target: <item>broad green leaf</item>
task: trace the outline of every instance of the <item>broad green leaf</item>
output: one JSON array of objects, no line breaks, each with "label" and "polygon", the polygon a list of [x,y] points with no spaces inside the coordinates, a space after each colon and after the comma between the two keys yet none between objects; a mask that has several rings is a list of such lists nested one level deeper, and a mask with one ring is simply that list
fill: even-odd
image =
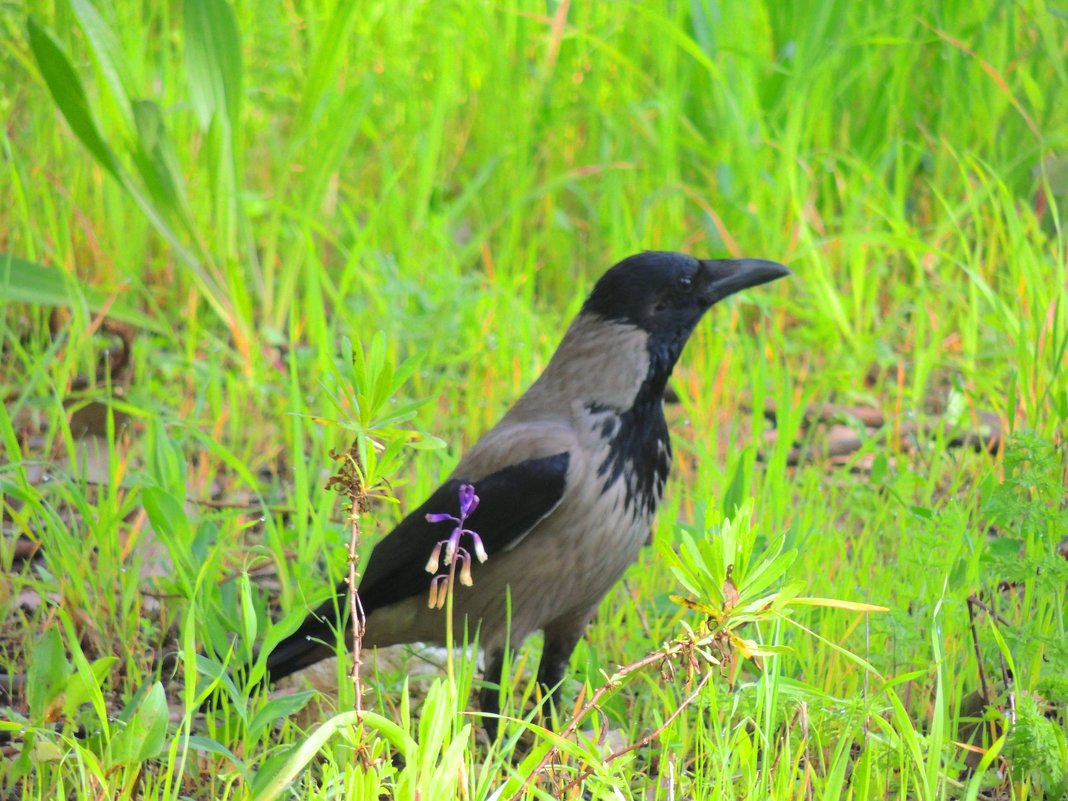
[{"label": "broad green leaf", "polygon": [[438,760],[437,766],[433,773],[425,772],[422,777],[425,784],[425,790],[421,797],[429,797],[435,794],[438,788],[447,787],[450,797],[455,797],[458,783],[463,771],[464,755],[470,739],[471,725],[465,724],[454,734],[451,741]]},{"label": "broad green leaf", "polygon": [[128,128],[132,128],[131,98],[135,85],[130,73],[118,39],[96,8],[89,0],[71,0],[71,7],[85,36],[91,56],[104,78],[105,83],[116,102]]},{"label": "broad green leaf", "polygon": [[[146,195],[144,190],[129,179],[114,152],[103,137],[92,115],[82,82],[57,40],[30,15],[27,26],[31,49],[43,77],[56,104],[79,140],[105,169],[127,192],[157,231],[173,248],[176,256],[192,270],[206,292],[206,298],[225,320],[230,319],[226,309],[219,301],[216,280],[205,272],[199,258],[182,242],[156,205]],[[236,34],[232,13],[222,0],[192,0],[193,6],[198,3],[221,4],[229,15],[229,21]],[[112,59],[113,79],[118,86],[124,79]],[[86,18],[94,36],[102,35],[92,19],[91,10]],[[111,46],[101,40],[100,46],[106,49]]]},{"label": "broad green leaf", "polygon": [[764,591],[784,575],[793,565],[796,559],[796,551],[791,550],[761,562],[746,576],[739,592],[747,597]]},{"label": "broad green leaf", "polygon": [[400,390],[411,378],[422,363],[424,354],[418,354],[406,359],[394,371],[392,384],[390,388],[390,393],[394,394]]},{"label": "broad green leaf", "polygon": [[77,298],[70,285],[75,283],[75,279],[62,271],[22,259],[10,254],[0,254],[0,292],[7,301],[53,307],[73,307]]},{"label": "broad green leaf", "polygon": [[56,740],[39,737],[32,742],[32,760],[36,763],[41,763],[60,762],[67,754],[67,749],[63,747]]},{"label": "broad green leaf", "polygon": [[39,69],[57,106],[78,138],[102,166],[115,177],[119,179],[119,166],[115,155],[102,136],[91,113],[82,82],[57,40],[30,15],[27,23],[30,45]]},{"label": "broad green leaf", "polygon": [[433,450],[445,448],[447,444],[444,439],[431,435],[417,432],[417,435],[407,444],[412,448],[416,450]]},{"label": "broad green leaf", "polygon": [[276,786],[276,781],[282,772],[287,767],[299,745],[295,743],[273,754],[261,763],[253,776],[249,788],[250,796],[254,801],[263,798],[275,798],[284,790],[291,778],[280,786]]},{"label": "broad green leaf", "polygon": [[137,148],[134,155],[134,160],[142,181],[157,205],[177,219],[188,229],[192,227],[192,216],[188,206],[182,174],[168,136],[162,111],[156,103],[148,100],[137,100],[132,105],[137,137]]},{"label": "broad green leaf", "polygon": [[888,470],[888,460],[885,453],[881,452],[875,456],[872,462],[870,477],[870,483],[876,485],[881,484]]},{"label": "broad green leaf", "polygon": [[251,581],[247,571],[242,571],[238,583],[240,594],[240,610],[243,632],[241,643],[244,647],[246,660],[250,661],[253,657],[253,646],[255,642],[258,629],[258,622],[256,612],[256,605]]},{"label": "broad green leaf", "polygon": [[131,307],[122,300],[123,292],[108,293],[97,288],[78,284],[75,278],[58,269],[46,266],[20,258],[11,254],[0,254],[0,296],[8,301],[52,307],[73,308],[84,302],[91,312],[106,311],[109,318],[155,333],[165,333],[165,328],[158,321]]},{"label": "broad green leaf", "polygon": [[187,547],[193,541],[193,533],[184,508],[180,500],[170,493],[157,487],[147,487],[142,492],[142,501],[147,514],[155,530],[166,538],[177,548]]},{"label": "broad green leaf", "polygon": [[142,505],[158,537],[165,545],[174,568],[174,578],[177,583],[177,589],[188,598],[192,598],[196,584],[196,579],[202,567],[196,560],[193,551],[196,541],[194,530],[187,516],[183,503],[172,494],[158,487],[146,487],[142,492]]},{"label": "broad green leaf", "polygon": [[765,644],[749,639],[741,639],[748,657],[762,657],[779,656],[791,653],[792,647],[785,645]]},{"label": "broad green leaf", "polygon": [[803,586],[799,580],[787,584],[778,591],[765,596],[746,601],[735,608],[733,616],[737,617],[750,615],[759,616],[761,612],[777,609],[790,602]]},{"label": "broad green leaf", "polygon": [[231,130],[238,129],[242,91],[242,65],[240,36],[232,8],[225,0],[186,0],[184,7],[186,58],[192,103],[202,129],[207,129],[214,119],[222,118]]},{"label": "broad green leaf", "polygon": [[931,520],[934,516],[933,512],[928,508],[917,505],[910,505],[910,511],[918,517],[924,520]]},{"label": "broad green leaf", "polygon": [[[112,667],[119,659],[115,656],[107,656],[94,660],[90,665],[90,679],[81,673],[74,674],[68,683],[66,695],[64,702],[64,712],[69,717],[73,716],[81,705],[90,701],[93,696],[94,692],[103,692],[103,684]],[[89,686],[88,681],[94,681],[93,687]]]},{"label": "broad green leaf", "polygon": [[104,697],[96,680],[93,668],[86,657],[81,647],[79,639],[79,632],[70,613],[62,607],[57,607],[56,616],[62,625],[66,634],[66,641],[69,645],[73,667],[83,679],[82,683],[94,712],[99,726],[105,739],[109,736],[109,716]]},{"label": "broad green leaf", "polygon": [[[410,723],[410,718],[408,714],[401,714],[402,724],[398,724],[390,718],[371,712],[365,712],[363,722],[367,727],[375,730],[403,755],[413,755],[418,751],[419,745],[406,731]],[[409,701],[409,697],[406,684],[402,698],[402,704],[406,705]]]},{"label": "broad green leaf", "polygon": [[153,684],[151,689],[137,710],[131,729],[138,733],[140,744],[135,753],[135,762],[139,763],[159,755],[164,747],[168,721],[168,709],[165,693],[161,682],[157,681]]},{"label": "broad green leaf", "polygon": [[380,415],[376,421],[376,427],[386,427],[400,423],[410,419],[415,416],[419,409],[426,405],[429,399],[420,399],[411,401],[399,403],[390,407],[388,411]]},{"label": "broad green leaf", "polygon": [[148,518],[156,532],[166,543],[171,555],[171,559],[186,562],[184,555],[193,541],[193,532],[183,504],[168,491],[157,487],[145,487],[141,494],[141,501]]},{"label": "broad green leaf", "polygon": [[304,691],[281,696],[272,699],[254,714],[248,725],[248,740],[257,740],[265,729],[276,721],[294,714],[305,706],[310,698],[316,695],[315,691]]},{"label": "broad green leaf", "polygon": [[112,759],[119,763],[134,766],[156,756],[163,750],[168,722],[168,711],[165,694],[161,683],[157,681],[137,693],[120,716],[120,722],[125,718],[124,725],[111,741],[111,751]]},{"label": "broad green leaf", "polygon": [[1014,659],[1011,651],[1000,631],[998,625],[992,624],[989,629],[994,638],[999,651],[1007,666],[1010,675],[1018,675]]},{"label": "broad green leaf", "polygon": [[32,719],[37,722],[43,722],[53,701],[66,689],[72,670],[66,655],[63,640],[57,625],[50,625],[30,650],[27,674],[27,699]]},{"label": "broad green leaf", "polygon": [[979,792],[987,787],[988,780],[987,771],[999,756],[1006,743],[1008,734],[1004,733],[993,742],[986,750],[972,772],[972,777],[967,790],[963,797],[964,801],[976,801]]}]

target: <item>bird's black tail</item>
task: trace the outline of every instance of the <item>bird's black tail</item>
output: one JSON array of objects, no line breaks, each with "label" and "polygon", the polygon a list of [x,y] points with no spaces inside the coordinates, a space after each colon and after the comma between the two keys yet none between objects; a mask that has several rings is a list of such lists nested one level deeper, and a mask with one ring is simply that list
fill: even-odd
[{"label": "bird's black tail", "polygon": [[328,600],[307,616],[295,632],[280,642],[269,654],[266,662],[267,682],[274,682],[335,654],[336,631],[338,627],[337,618],[339,606],[343,598]]},{"label": "bird's black tail", "polygon": [[[345,598],[328,599],[305,618],[297,630],[283,640],[267,655],[266,673],[256,684],[260,686],[265,686],[336,654],[335,650],[338,611]],[[209,712],[219,701],[220,689],[207,697],[200,705],[201,712]]]}]

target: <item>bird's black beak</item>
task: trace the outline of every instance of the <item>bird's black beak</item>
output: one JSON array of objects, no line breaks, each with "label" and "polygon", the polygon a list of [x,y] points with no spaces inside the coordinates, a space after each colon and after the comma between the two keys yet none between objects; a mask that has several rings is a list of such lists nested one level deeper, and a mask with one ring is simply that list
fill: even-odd
[{"label": "bird's black beak", "polygon": [[756,286],[790,275],[791,271],[781,264],[772,261],[759,259],[725,259],[721,260],[701,260],[701,271],[706,282],[700,295],[709,305],[713,304],[739,291]]}]

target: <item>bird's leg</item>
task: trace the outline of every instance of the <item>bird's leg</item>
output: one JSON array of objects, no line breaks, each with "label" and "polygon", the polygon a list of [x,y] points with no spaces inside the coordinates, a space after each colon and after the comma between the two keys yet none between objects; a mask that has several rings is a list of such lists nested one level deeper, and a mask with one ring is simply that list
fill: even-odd
[{"label": "bird's leg", "polygon": [[544,632],[544,644],[538,671],[537,679],[546,697],[552,702],[552,696],[562,682],[571,655],[583,633],[593,612],[588,612],[575,617],[559,619],[546,626]]},{"label": "bird's leg", "polygon": [[496,740],[498,725],[498,721],[496,717],[500,711],[500,699],[501,683],[504,661],[504,648],[498,648],[486,654],[486,666],[483,676],[484,685],[479,695],[479,703],[481,711],[485,714],[482,725],[490,741]]}]

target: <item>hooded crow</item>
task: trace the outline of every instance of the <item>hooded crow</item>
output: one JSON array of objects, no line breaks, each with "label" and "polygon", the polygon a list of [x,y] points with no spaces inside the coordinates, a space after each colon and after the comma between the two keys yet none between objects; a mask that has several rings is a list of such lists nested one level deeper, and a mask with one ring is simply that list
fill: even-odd
[{"label": "hooded crow", "polygon": [[[601,600],[637,556],[649,533],[669,472],[672,450],[662,402],[667,381],[693,329],[712,305],[733,293],[789,275],[779,263],[752,259],[702,260],[678,253],[644,252],[621,261],[602,275],[541,376],[492,429],[471,448],[440,487],[373,548],[358,589],[365,618],[364,648],[420,641],[444,643],[445,610],[428,608],[428,560],[455,527],[442,513],[466,518],[463,527],[477,533],[487,559],[472,568],[473,586],[455,586],[453,602],[457,631],[477,631],[486,659],[486,687],[479,698],[483,712],[496,713],[505,648],[517,648],[533,631],[545,632],[537,681],[551,690],[560,683],[571,654]],[[268,678],[274,681],[334,654],[339,610],[345,615],[347,583],[340,583],[336,595],[310,613],[295,633],[280,643],[267,658]],[[472,485],[479,500],[473,505],[461,496],[463,485]]]}]

